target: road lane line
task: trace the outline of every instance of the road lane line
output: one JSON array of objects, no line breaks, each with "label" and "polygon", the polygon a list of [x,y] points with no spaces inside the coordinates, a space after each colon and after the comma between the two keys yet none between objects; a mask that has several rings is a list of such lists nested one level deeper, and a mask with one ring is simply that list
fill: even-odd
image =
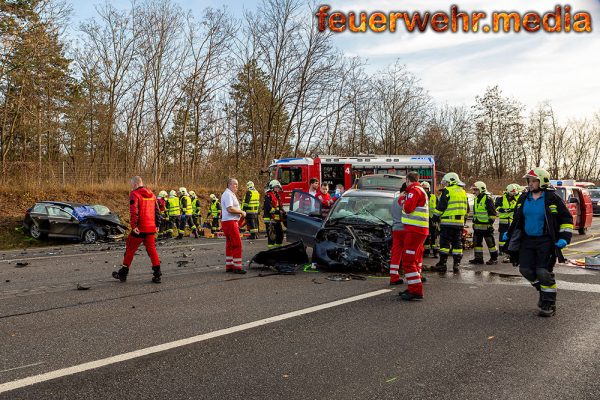
[{"label": "road lane line", "polygon": [[367,293],[283,314],[199,335],[142,349],[102,359],[25,378],[0,384],[0,394],[10,391],[44,382],[126,361],[200,342],[273,323],[358,301],[381,295],[393,291],[389,289],[384,289]]},{"label": "road lane line", "polygon": [[38,362],[36,363],[30,364],[13,368],[7,369],[0,371],[0,373],[2,373],[17,370],[27,368],[44,364],[44,362]]}]

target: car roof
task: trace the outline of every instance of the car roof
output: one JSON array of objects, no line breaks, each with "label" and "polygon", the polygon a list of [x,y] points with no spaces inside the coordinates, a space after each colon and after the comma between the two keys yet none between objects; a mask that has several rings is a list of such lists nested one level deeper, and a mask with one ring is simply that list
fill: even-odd
[{"label": "car roof", "polygon": [[38,201],[40,202],[36,202],[36,204],[45,204],[63,206],[68,206],[73,208],[78,207],[85,206],[86,204],[71,202],[51,201]]},{"label": "car roof", "polygon": [[341,197],[384,197],[391,198],[395,197],[396,191],[387,190],[359,189],[352,189],[345,192]]}]

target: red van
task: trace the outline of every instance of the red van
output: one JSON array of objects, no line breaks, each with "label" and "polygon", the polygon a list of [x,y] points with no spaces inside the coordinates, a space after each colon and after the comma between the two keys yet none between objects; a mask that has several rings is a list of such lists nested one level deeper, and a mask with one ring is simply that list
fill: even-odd
[{"label": "red van", "polygon": [[574,230],[576,230],[581,234],[585,234],[590,226],[591,228],[593,217],[593,206],[590,194],[586,189],[576,186],[563,186],[559,184],[555,186],[557,194],[562,198],[573,217]]}]

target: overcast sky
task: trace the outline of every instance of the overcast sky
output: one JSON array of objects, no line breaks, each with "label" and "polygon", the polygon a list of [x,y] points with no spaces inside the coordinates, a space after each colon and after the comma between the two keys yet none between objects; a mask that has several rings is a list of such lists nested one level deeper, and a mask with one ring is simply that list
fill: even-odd
[{"label": "overcast sky", "polygon": [[[600,109],[600,27],[600,0],[574,0],[562,2],[547,0],[404,0],[329,0],[320,4],[329,4],[333,10],[350,11],[448,11],[453,3],[466,11],[517,11],[521,12],[536,11],[542,13],[554,9],[555,5],[572,5],[573,13],[578,10],[591,12],[593,32],[588,34],[566,33],[487,33],[408,33],[404,31],[381,34],[369,33],[363,34],[351,33],[335,34],[334,43],[347,55],[359,55],[368,59],[368,71],[375,72],[399,60],[421,79],[422,84],[439,103],[472,105],[475,96],[483,93],[488,86],[499,85],[505,94],[519,99],[529,110],[543,100],[550,100],[561,118],[590,116]],[[228,7],[234,15],[241,16],[241,8],[254,9],[259,0],[233,1],[206,0],[173,0],[198,14],[206,7]],[[95,1],[70,0],[74,10],[74,27],[82,20],[93,17]],[[129,0],[111,0],[117,7],[128,7]],[[315,10],[307,11],[306,18],[311,18]]]}]

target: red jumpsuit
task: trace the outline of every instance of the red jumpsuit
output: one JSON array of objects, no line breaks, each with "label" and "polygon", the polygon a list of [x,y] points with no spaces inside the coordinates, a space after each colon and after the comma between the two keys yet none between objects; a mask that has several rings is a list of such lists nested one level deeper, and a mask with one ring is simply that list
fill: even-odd
[{"label": "red jumpsuit", "polygon": [[400,219],[403,206],[405,199],[405,193],[403,192],[398,198],[397,202],[392,205],[393,224],[392,231],[392,244],[390,266],[390,284],[397,284],[401,279],[399,270],[402,260],[402,255],[404,244],[405,231]]},{"label": "red jumpsuit", "polygon": [[[421,187],[419,183],[415,182],[410,184],[407,188],[406,193],[406,199],[403,205],[403,215],[402,220],[404,227],[404,247],[402,257],[402,266],[408,286],[406,292],[417,295],[423,296],[423,289],[420,272],[424,247],[424,242],[427,237],[429,232],[428,223],[428,197],[425,191]],[[417,212],[425,214],[424,221],[418,222]]]},{"label": "red jumpsuit", "polygon": [[322,213],[325,218],[328,214],[334,202],[331,198],[330,194],[329,193],[325,193],[319,192],[316,196],[317,199],[321,202],[322,206]]},{"label": "red jumpsuit", "polygon": [[[156,224],[158,215],[158,206],[156,197],[151,191],[144,187],[139,187],[131,192],[130,197],[130,219],[131,231],[126,241],[126,250],[123,262],[124,266],[130,267],[135,254],[141,243],[144,243],[147,253],[151,259],[152,267],[156,267],[160,266],[160,262],[155,243],[155,234],[157,230]],[[133,232],[136,227],[140,231],[139,235]]]}]

